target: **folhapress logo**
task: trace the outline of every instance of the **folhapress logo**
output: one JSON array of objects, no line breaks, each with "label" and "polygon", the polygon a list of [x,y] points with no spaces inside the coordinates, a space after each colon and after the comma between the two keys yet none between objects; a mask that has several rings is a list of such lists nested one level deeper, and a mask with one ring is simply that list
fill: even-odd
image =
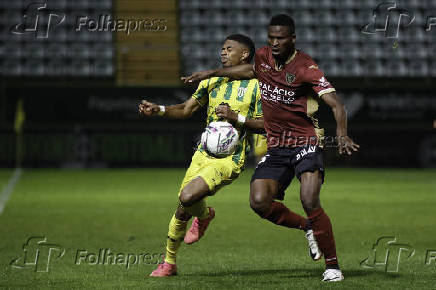
[{"label": "folhapress logo", "polygon": [[46,243],[47,240],[46,237],[30,237],[27,241],[23,246],[23,252],[22,256],[15,259],[11,261],[10,266],[14,268],[21,269],[27,269],[32,268],[36,272],[48,272],[50,263],[54,261],[59,260],[65,254],[65,249],[59,245]]},{"label": "folhapress logo", "polygon": [[[70,32],[82,32],[80,31],[97,32],[123,32],[129,35],[135,32],[165,32],[168,28],[168,20],[164,18],[129,19],[113,19],[112,15],[102,14],[96,18],[84,15],[77,16],[75,29]],[[10,33],[17,35],[33,35],[37,38],[43,39],[47,39],[50,33],[55,27],[60,25],[65,22],[66,14],[61,11],[55,11],[47,8],[47,0],[44,2],[33,2],[27,6],[22,17],[22,21],[10,28]]]},{"label": "folhapress logo", "polygon": [[399,271],[399,266],[400,262],[408,259],[412,257],[415,253],[415,249],[411,246],[407,244],[396,243],[396,237],[380,237],[377,241],[373,246],[369,257],[364,260],[360,264],[361,266],[367,268],[375,268],[379,266],[384,267],[386,273],[387,272],[395,273]]},{"label": "folhapress logo", "polygon": [[51,10],[47,8],[47,2],[39,2],[37,3],[32,3],[27,6],[24,13],[23,18],[21,23],[17,24],[11,28],[11,33],[20,35],[27,34],[34,34],[36,38],[48,38],[50,30],[54,27],[59,25],[64,22],[66,17],[64,13]]},{"label": "folhapress logo", "polygon": [[407,27],[413,23],[415,16],[413,12],[406,9],[398,8],[396,2],[383,2],[376,7],[373,11],[372,19],[370,23],[366,25],[361,29],[362,33],[367,34],[374,34],[378,32],[384,32],[385,37],[390,38],[398,38],[399,34],[400,27]]}]

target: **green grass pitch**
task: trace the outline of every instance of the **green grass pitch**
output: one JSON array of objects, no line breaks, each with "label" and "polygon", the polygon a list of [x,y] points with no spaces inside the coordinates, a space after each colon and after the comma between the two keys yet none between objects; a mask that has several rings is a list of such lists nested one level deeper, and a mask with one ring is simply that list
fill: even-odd
[{"label": "green grass pitch", "polygon": [[[163,252],[168,224],[177,204],[177,193],[184,169],[71,170],[29,170],[24,171],[0,218],[0,288],[79,289],[139,288],[144,289],[307,289],[436,289],[436,259],[426,258],[428,249],[436,258],[436,170],[378,169],[328,169],[321,195],[322,205],[332,220],[340,263],[346,280],[340,283],[324,283],[320,281],[324,266],[322,261],[316,263],[310,260],[303,232],[279,227],[259,218],[248,206],[249,183],[252,170],[246,170],[239,179],[208,199],[208,204],[216,208],[216,217],[203,238],[196,245],[183,245],[178,260],[179,276],[161,279],[147,277],[156,266],[145,263],[154,261],[145,259],[126,268],[120,257],[119,264],[93,265],[91,257],[77,265],[77,252],[81,250],[98,255],[100,249],[109,249],[112,253],[137,255]],[[397,273],[386,273],[382,265],[372,268],[361,267],[360,262],[371,255],[373,244],[382,236],[395,236],[398,243],[408,245],[414,249],[414,255],[407,259],[407,251],[401,254]],[[43,269],[48,262],[48,272],[36,272],[36,265],[32,265],[31,252],[35,253],[35,247],[28,249],[27,268],[13,268],[10,262],[20,257],[23,267],[24,255],[23,244],[31,237],[46,237],[47,241],[39,246],[38,268]],[[303,213],[298,195],[299,182],[294,180],[286,195],[285,204],[299,213]],[[12,174],[12,170],[0,170],[0,188],[4,187]],[[388,249],[393,256],[398,252],[399,246],[377,249],[382,255]],[[47,247],[56,249],[47,257]],[[58,258],[60,248],[65,249],[64,255]]]}]

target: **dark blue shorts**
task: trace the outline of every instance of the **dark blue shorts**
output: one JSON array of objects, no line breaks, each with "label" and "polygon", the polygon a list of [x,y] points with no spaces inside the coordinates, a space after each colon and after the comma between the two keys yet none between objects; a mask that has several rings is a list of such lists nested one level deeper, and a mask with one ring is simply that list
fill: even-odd
[{"label": "dark blue shorts", "polygon": [[322,177],[322,182],[324,182],[323,150],[323,149],[317,146],[303,146],[305,147],[287,148],[274,148],[268,149],[267,153],[258,164],[252,177],[251,182],[256,179],[270,179],[277,180],[280,185],[278,194],[275,199],[283,200],[284,196],[284,192],[295,176],[300,180],[302,172],[314,172],[318,169],[321,173]]}]

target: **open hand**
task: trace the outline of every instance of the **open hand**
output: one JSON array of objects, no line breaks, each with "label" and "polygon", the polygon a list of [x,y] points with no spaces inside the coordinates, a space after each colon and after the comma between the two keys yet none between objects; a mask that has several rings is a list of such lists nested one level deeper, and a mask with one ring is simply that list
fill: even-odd
[{"label": "open hand", "polygon": [[346,136],[338,136],[338,146],[339,154],[345,154],[352,155],[353,152],[357,152],[360,147],[360,146],[353,141],[350,137]]}]

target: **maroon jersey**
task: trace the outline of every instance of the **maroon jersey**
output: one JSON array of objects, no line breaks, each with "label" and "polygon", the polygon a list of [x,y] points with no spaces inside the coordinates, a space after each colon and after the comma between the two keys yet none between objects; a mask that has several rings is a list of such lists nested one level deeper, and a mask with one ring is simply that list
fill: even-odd
[{"label": "maroon jersey", "polygon": [[264,124],[268,138],[268,148],[277,147],[295,147],[309,145],[315,145],[322,146],[324,134],[323,129],[319,128],[318,121],[314,115],[318,109],[318,100],[321,95],[335,91],[333,87],[326,79],[323,73],[318,67],[316,63],[306,54],[300,51],[296,51],[286,62],[281,68],[277,68],[270,47],[262,47],[256,51],[254,68],[258,79],[262,97],[262,107],[264,119]]}]

